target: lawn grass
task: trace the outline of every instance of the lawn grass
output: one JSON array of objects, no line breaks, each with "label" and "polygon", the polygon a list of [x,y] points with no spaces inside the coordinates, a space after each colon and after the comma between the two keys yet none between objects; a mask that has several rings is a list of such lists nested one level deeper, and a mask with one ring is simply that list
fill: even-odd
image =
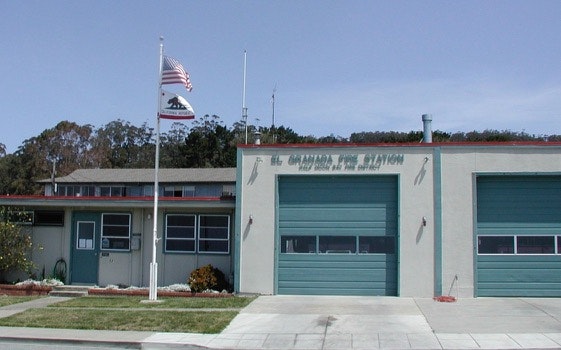
[{"label": "lawn grass", "polygon": [[146,301],[148,297],[142,296],[86,296],[50,305],[51,308],[58,308],[62,307],[67,308],[168,308],[191,309],[213,309],[236,308],[243,308],[256,298],[253,297],[214,297],[216,298],[194,297],[158,298],[159,303],[142,303],[142,301]]},{"label": "lawn grass", "polygon": [[[141,303],[148,298],[141,296],[86,296],[57,303],[44,308],[32,309],[4,318],[0,318],[0,326],[101,330],[172,332],[203,333],[219,333],[226,327],[242,308],[248,305],[256,297],[230,297],[208,298],[199,297],[183,298],[161,298],[159,303]],[[30,300],[38,297],[10,297],[4,299],[12,303]]]},{"label": "lawn grass", "polygon": [[89,309],[67,309],[43,308],[41,309],[33,309],[5,318],[0,319],[0,326],[76,329],[100,330],[135,331],[206,333],[219,333],[226,327],[237,314],[237,311],[206,311],[202,312],[188,311],[123,310]]},{"label": "lawn grass", "polygon": [[18,296],[0,295],[0,307],[29,301],[40,298],[42,296]]}]

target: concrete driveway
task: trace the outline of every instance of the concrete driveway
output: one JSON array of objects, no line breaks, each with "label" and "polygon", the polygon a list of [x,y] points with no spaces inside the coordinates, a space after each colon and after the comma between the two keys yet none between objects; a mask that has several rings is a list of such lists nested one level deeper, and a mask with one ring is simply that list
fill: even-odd
[{"label": "concrete driveway", "polygon": [[492,298],[462,299],[453,303],[443,303],[428,299],[384,297],[291,296],[261,296],[242,311],[222,333],[208,345],[212,347],[239,348],[304,349],[361,349],[384,348],[417,349],[464,349],[469,348],[486,349],[555,348],[561,348],[561,299]]}]

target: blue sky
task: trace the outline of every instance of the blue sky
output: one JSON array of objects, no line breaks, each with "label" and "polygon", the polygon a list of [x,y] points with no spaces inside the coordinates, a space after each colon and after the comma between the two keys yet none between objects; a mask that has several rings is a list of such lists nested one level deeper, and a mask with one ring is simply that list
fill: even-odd
[{"label": "blue sky", "polygon": [[[144,123],[155,126],[157,96],[159,37],[164,36],[165,53],[181,61],[190,74],[194,89],[190,94],[178,85],[165,87],[184,96],[190,102],[198,116],[217,114],[227,127],[241,119],[243,76],[243,52],[247,49],[247,104],[250,123],[271,126],[271,93],[276,86],[275,124],[290,127],[301,135],[327,136],[331,134],[347,137],[353,132],[422,130],[421,114],[433,114],[433,128],[449,132],[492,129],[522,131],[534,134],[561,134],[561,1],[261,1],[0,1],[2,45],[0,52],[0,116],[4,122],[0,132],[0,140],[11,154],[25,141],[64,120],[100,127],[118,118],[139,126]],[[162,121],[163,132],[170,122]]]}]

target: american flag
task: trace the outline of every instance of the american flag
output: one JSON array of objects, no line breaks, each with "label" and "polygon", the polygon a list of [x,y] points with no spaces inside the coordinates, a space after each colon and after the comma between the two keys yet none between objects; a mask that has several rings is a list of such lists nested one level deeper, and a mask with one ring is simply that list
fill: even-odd
[{"label": "american flag", "polygon": [[189,75],[183,67],[180,62],[171,57],[165,56],[163,58],[163,62],[161,80],[161,85],[168,84],[172,84],[181,83],[186,87],[188,91],[192,91],[192,86]]}]

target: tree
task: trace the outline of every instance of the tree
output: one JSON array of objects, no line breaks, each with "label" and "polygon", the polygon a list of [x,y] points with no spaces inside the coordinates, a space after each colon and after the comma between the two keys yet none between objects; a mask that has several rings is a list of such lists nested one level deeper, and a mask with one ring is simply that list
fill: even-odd
[{"label": "tree", "polygon": [[184,156],[186,149],[186,140],[188,135],[187,133],[188,129],[187,126],[179,122],[174,122],[168,133],[162,133],[160,139],[160,166],[163,168],[183,168],[188,167],[187,160]]},{"label": "tree", "polygon": [[155,149],[153,129],[148,127],[146,122],[140,128],[133,125],[129,122],[118,119],[109,123],[102,127],[97,129],[94,137],[92,141],[93,153],[99,167],[118,168],[149,168],[154,166],[154,155]]},{"label": "tree", "polygon": [[53,128],[45,130],[39,135],[24,141],[23,145],[15,153],[16,159],[10,159],[11,165],[18,168],[9,171],[16,171],[17,175],[9,186],[10,193],[21,194],[39,194],[41,187],[35,183],[41,179],[50,178],[53,170],[53,163],[56,163],[56,174],[66,175],[78,168],[88,168],[92,166],[89,155],[92,129],[90,125],[81,126],[72,122],[62,121]]},{"label": "tree", "polygon": [[206,115],[200,119],[193,122],[193,126],[185,142],[184,156],[188,167],[202,168],[207,167],[236,167],[236,148],[234,134],[220,123],[219,117],[215,115],[211,116]]},{"label": "tree", "polygon": [[2,211],[3,220],[0,221],[0,279],[4,280],[8,273],[20,271],[30,274],[34,265],[32,261],[28,259],[32,246],[32,240],[30,235],[23,233],[20,226],[14,223],[10,222],[9,213],[3,209]]}]

